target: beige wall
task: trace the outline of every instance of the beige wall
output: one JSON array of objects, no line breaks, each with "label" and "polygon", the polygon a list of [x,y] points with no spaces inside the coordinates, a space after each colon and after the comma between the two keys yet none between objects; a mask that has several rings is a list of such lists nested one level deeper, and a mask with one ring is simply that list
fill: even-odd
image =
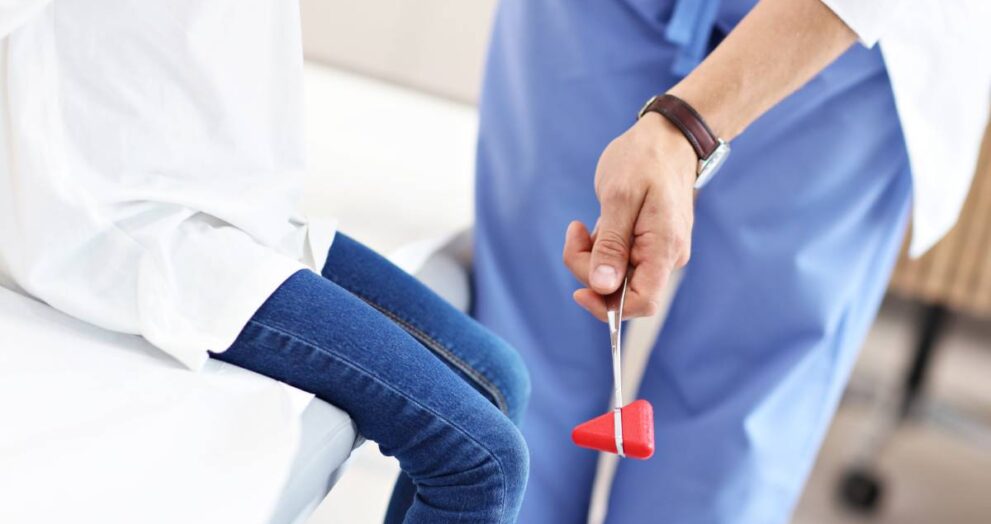
[{"label": "beige wall", "polygon": [[492,13],[496,0],[301,0],[304,48],[307,58],[463,101],[474,102],[478,94]]}]

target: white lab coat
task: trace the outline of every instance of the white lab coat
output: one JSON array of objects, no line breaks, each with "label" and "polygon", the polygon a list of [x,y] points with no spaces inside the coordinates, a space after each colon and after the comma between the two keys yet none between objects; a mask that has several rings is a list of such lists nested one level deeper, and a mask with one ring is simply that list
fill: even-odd
[{"label": "white lab coat", "polygon": [[[0,90],[0,283],[25,291],[74,316],[109,329],[141,335],[192,368],[202,365],[209,350],[225,350],[256,309],[290,274],[305,267],[320,268],[333,233],[332,227],[312,224],[294,214],[303,168],[301,65],[298,7],[294,0],[54,0],[8,0],[0,6],[0,37],[4,34]],[[935,242],[954,224],[971,179],[991,95],[991,5],[984,0],[913,0],[824,0],[869,46],[879,40],[889,71],[913,169],[915,188],[913,253],[919,254]]]},{"label": "white lab coat", "polygon": [[929,249],[953,227],[963,205],[975,170],[981,139],[988,121],[991,102],[991,1],[982,0],[823,0],[859,37],[862,43],[869,46],[879,42],[891,82],[913,173],[913,228],[910,254],[919,256]]}]

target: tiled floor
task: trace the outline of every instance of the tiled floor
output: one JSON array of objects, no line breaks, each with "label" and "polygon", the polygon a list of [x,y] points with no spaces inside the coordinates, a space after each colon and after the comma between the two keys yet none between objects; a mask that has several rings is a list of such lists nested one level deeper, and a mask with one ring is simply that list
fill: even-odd
[{"label": "tiled floor", "polygon": [[[429,97],[311,65],[307,72],[311,173],[305,205],[311,214],[338,216],[343,230],[385,252],[405,243],[467,227],[471,219],[471,185],[476,117],[472,108]],[[839,509],[834,498],[836,479],[858,450],[872,413],[870,404],[855,399],[840,409],[793,521],[803,524],[833,524],[868,522],[910,524],[991,524],[991,444],[984,433],[968,435],[969,427],[957,424],[950,418],[938,425],[925,422],[913,423],[899,430],[878,456],[879,469],[888,481],[884,507],[873,520],[858,518]],[[970,411],[991,421],[991,326],[963,320],[955,324],[937,359],[931,391],[936,403]],[[380,522],[397,467],[377,454],[373,445],[364,445],[353,458],[348,473],[310,520],[311,524]],[[896,380],[911,343],[916,310],[910,305],[894,302],[887,304],[866,345],[855,374],[856,390],[869,393],[883,391]]]}]

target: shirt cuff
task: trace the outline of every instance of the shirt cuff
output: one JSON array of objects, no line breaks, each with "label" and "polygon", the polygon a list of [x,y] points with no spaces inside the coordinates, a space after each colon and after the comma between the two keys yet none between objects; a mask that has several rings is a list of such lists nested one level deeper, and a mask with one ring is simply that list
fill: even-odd
[{"label": "shirt cuff", "polygon": [[871,48],[877,43],[893,14],[897,12],[897,0],[820,0],[829,8],[857,35],[860,42],[866,47]]}]

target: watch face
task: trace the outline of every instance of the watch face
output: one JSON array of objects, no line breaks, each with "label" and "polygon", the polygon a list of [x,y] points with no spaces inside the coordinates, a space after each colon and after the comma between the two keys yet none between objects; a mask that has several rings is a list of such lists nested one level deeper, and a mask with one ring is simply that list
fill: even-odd
[{"label": "watch face", "polygon": [[695,185],[696,189],[703,187],[715,174],[728,158],[730,151],[730,147],[727,143],[720,141],[717,147],[708,158],[699,161],[699,173]]}]

